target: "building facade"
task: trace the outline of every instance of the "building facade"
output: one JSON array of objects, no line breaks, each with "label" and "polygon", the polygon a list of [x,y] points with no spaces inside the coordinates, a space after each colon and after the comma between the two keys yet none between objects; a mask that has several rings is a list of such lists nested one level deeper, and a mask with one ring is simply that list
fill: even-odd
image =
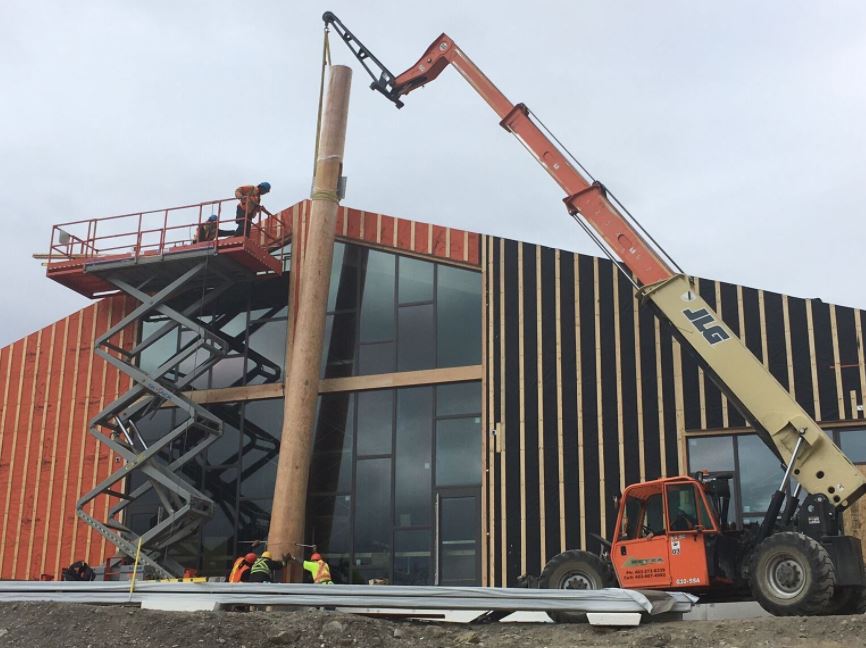
[{"label": "building facade", "polygon": [[[365,582],[376,577],[397,584],[513,584],[521,573],[539,573],[547,559],[567,548],[597,549],[593,534],[610,535],[615,514],[612,498],[628,483],[701,469],[733,471],[737,522],[747,525],[761,515],[782,474],[776,459],[672,335],[668,325],[637,304],[631,285],[609,260],[342,207],[331,275],[313,461],[307,505],[307,539],[327,555],[337,582]],[[74,501],[109,473],[118,459],[87,433],[87,420],[128,387],[127,379],[93,354],[92,341],[132,307],[124,297],[108,297],[0,350],[0,497],[5,504],[0,539],[0,578],[27,578],[54,573],[77,558],[99,564],[113,548],[74,515]],[[267,535],[277,461],[281,442],[284,368],[291,339],[298,287],[304,279],[303,242],[310,205],[306,200],[280,213],[272,225],[285,239],[274,251],[291,271],[281,277],[234,285],[198,315],[230,342],[232,351],[194,384],[196,398],[227,422],[221,439],[183,469],[187,479],[216,501],[215,517],[201,528],[196,550],[174,558],[209,575],[222,575],[233,557]],[[709,280],[698,280],[699,291],[780,382],[821,422],[855,463],[866,462],[863,391],[866,386],[861,311]],[[155,439],[178,422],[178,412],[165,407],[141,426],[144,439]],[[161,514],[155,497],[135,502],[126,523],[143,529]],[[153,366],[184,342],[175,332],[140,356],[142,366]],[[161,325],[155,315],[127,335],[129,344]],[[845,516],[849,531],[860,532],[858,508]]]}]

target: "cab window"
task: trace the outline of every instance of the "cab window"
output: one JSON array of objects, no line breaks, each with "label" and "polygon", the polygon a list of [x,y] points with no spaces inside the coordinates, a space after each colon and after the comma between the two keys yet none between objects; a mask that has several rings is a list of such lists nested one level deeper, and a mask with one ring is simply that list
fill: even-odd
[{"label": "cab window", "polygon": [[664,534],[664,517],[661,493],[656,493],[643,498],[632,495],[627,496],[620,534],[620,540],[632,540]]},{"label": "cab window", "polygon": [[713,525],[710,517],[703,503],[702,498],[698,497],[693,484],[678,484],[667,487],[668,508],[671,531],[684,531],[695,530],[698,526],[711,529]]},{"label": "cab window", "polygon": [[663,508],[662,493],[657,493],[647,498],[646,503],[646,513],[644,525],[647,533],[645,534],[660,535],[665,534],[664,513]]}]

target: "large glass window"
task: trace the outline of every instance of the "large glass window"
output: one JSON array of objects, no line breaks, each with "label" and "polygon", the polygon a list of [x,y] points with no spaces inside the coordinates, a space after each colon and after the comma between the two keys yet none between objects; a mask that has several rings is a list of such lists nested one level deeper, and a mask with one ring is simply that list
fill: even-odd
[{"label": "large glass window", "polygon": [[360,392],[357,397],[358,402],[357,445],[357,455],[377,455],[390,454],[393,431],[393,391],[387,390]]},{"label": "large glass window", "polygon": [[696,437],[688,439],[689,471],[733,472],[731,487],[731,510],[729,521],[736,521],[741,524],[750,524],[758,522],[766,511],[770,498],[780,484],[784,471],[778,459],[756,434]]},{"label": "large glass window", "polygon": [[438,267],[437,286],[437,366],[442,367],[476,364],[481,363],[481,308],[479,296],[478,274],[445,265]]},{"label": "large glass window", "polygon": [[429,526],[431,522],[432,488],[432,422],[433,396],[432,389],[428,387],[398,390],[396,451],[395,474],[395,515],[397,527]]},{"label": "large glass window", "polygon": [[355,554],[355,565],[362,582],[375,578],[388,579],[390,575],[392,525],[390,523],[390,507],[386,504],[391,501],[391,458],[378,458],[376,459],[359,459],[356,466],[357,478],[356,502],[354,536]]},{"label": "large glass window", "polygon": [[754,513],[762,514],[766,511],[773,493],[779,486],[784,470],[780,465],[780,461],[764,443],[755,435],[742,435],[737,438],[739,468],[740,498],[743,514],[747,517]]},{"label": "large glass window", "polygon": [[[235,556],[250,546],[243,542],[267,537],[282,424],[283,401],[278,399],[238,403],[223,403],[206,406],[223,421],[223,434],[200,455],[196,456],[181,469],[185,478],[214,501],[214,517],[203,526],[194,540],[198,546],[198,552],[176,556],[185,566],[197,568],[206,576],[225,575]],[[154,525],[165,513],[153,489],[149,493],[131,504],[125,517],[139,534]],[[143,438],[149,445],[185,420],[186,415],[175,409],[166,408],[141,421],[138,428]],[[202,440],[202,431],[193,427],[180,436],[164,454],[166,462],[176,458]],[[130,492],[148,484],[142,475],[134,474],[128,486]]]},{"label": "large glass window", "polygon": [[855,463],[860,464],[866,463],[866,430],[862,429],[841,429],[836,432],[837,436],[837,443],[850,460]]},{"label": "large glass window", "polygon": [[321,374],[327,378],[426,369],[440,367],[479,364],[481,355],[481,286],[479,272],[350,244],[337,243],[333,260]]},{"label": "large glass window", "polygon": [[[214,363],[210,362],[212,355],[200,348],[189,356],[167,375],[169,379],[196,389],[232,387],[244,385],[279,382],[283,376],[287,333],[288,275],[279,278],[238,283],[214,300],[209,301],[192,316],[201,321],[214,333],[228,343],[228,354]],[[155,311],[142,321],[139,340],[143,342],[155,338],[139,355],[138,364],[144,371],[152,372],[179,351],[196,342],[196,334],[186,329],[180,330],[176,324]],[[188,296],[171,304],[180,311],[190,305],[185,301],[192,297]],[[201,292],[194,297],[201,300]]]},{"label": "large glass window", "polygon": [[[477,561],[477,545],[465,544],[477,538],[480,527],[480,514],[471,515],[469,525],[462,533],[467,537],[455,537],[453,545],[436,544],[436,537],[442,538],[435,506],[444,497],[455,497],[455,491],[475,502],[480,501],[481,470],[480,423],[481,391],[479,381],[454,384],[324,395],[320,399],[308,504],[308,538],[329,556],[337,555],[346,568],[332,569],[336,582],[365,582],[375,578],[394,583],[433,584],[436,569],[451,569],[456,582],[476,582],[474,567]],[[346,537],[336,538],[334,529],[346,530]],[[446,565],[448,561],[459,561],[464,566]]]}]

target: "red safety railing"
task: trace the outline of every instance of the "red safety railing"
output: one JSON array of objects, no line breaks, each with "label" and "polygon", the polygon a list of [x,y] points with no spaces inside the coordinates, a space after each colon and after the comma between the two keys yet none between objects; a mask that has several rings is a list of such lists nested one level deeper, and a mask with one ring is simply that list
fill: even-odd
[{"label": "red safety railing", "polygon": [[[47,265],[57,262],[98,257],[157,255],[179,248],[199,244],[203,246],[213,244],[213,240],[197,241],[199,227],[208,222],[208,217],[215,216],[220,237],[243,236],[243,227],[237,234],[236,210],[237,198],[227,198],[183,206],[61,223],[53,226]],[[254,215],[249,237],[267,250],[277,247],[282,243],[284,227],[279,214],[263,217],[263,211]]]}]

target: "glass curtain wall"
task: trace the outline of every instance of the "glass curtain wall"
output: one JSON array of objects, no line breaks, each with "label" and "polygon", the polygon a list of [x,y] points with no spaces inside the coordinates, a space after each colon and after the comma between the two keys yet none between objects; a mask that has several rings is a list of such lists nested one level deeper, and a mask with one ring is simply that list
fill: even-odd
[{"label": "glass curtain wall", "polygon": [[[466,582],[477,582],[478,546],[464,547],[463,551],[446,556],[433,545],[437,534],[437,505],[441,498],[460,488],[478,501],[481,481],[481,385],[476,382],[321,395],[308,504],[308,539],[326,553],[337,583],[365,583],[375,579],[397,584],[434,584],[437,568],[449,567],[451,572],[463,574]],[[476,514],[462,521],[473,538],[480,533],[480,515]]]},{"label": "glass curtain wall", "polygon": [[[241,403],[226,403],[207,407],[224,421],[223,435],[200,455],[189,461],[181,471],[187,480],[214,500],[215,508],[213,519],[206,523],[185,549],[172,556],[185,566],[197,568],[205,576],[225,575],[234,558],[250,546],[250,541],[266,539],[272,507],[272,497],[280,444],[283,407],[282,398]],[[149,528],[163,513],[153,490],[130,506],[126,518],[129,526],[139,534]],[[158,411],[139,426],[146,443],[157,439],[182,421],[180,411],[166,408]],[[162,458],[168,462],[177,458],[198,440],[181,435]],[[134,481],[129,485],[130,491],[140,485]]]},{"label": "glass curtain wall", "polygon": [[[759,523],[767,508],[772,495],[778,487],[784,474],[779,460],[755,433],[734,435],[702,436],[688,438],[688,461],[690,473],[703,470],[734,473],[732,500],[732,509],[739,524]],[[849,457],[855,464],[866,464],[866,429],[856,428],[826,430],[834,441]]]},{"label": "glass curtain wall", "polygon": [[322,377],[339,377],[479,364],[481,360],[481,279],[479,272],[394,254],[351,244],[338,243],[335,248],[331,277],[322,364]]},{"label": "glass curtain wall", "polygon": [[[219,388],[278,382],[283,378],[287,331],[288,275],[274,279],[239,283],[193,314],[229,343],[230,352],[213,367],[193,382],[192,386],[197,389]],[[172,328],[141,354],[138,365],[147,371],[153,370],[192,340],[191,333]],[[140,339],[145,339],[159,331],[167,322],[157,313],[152,313],[141,324]],[[207,357],[200,351],[179,365],[181,375],[190,372]],[[201,294],[196,294],[195,299],[201,300]]]}]

